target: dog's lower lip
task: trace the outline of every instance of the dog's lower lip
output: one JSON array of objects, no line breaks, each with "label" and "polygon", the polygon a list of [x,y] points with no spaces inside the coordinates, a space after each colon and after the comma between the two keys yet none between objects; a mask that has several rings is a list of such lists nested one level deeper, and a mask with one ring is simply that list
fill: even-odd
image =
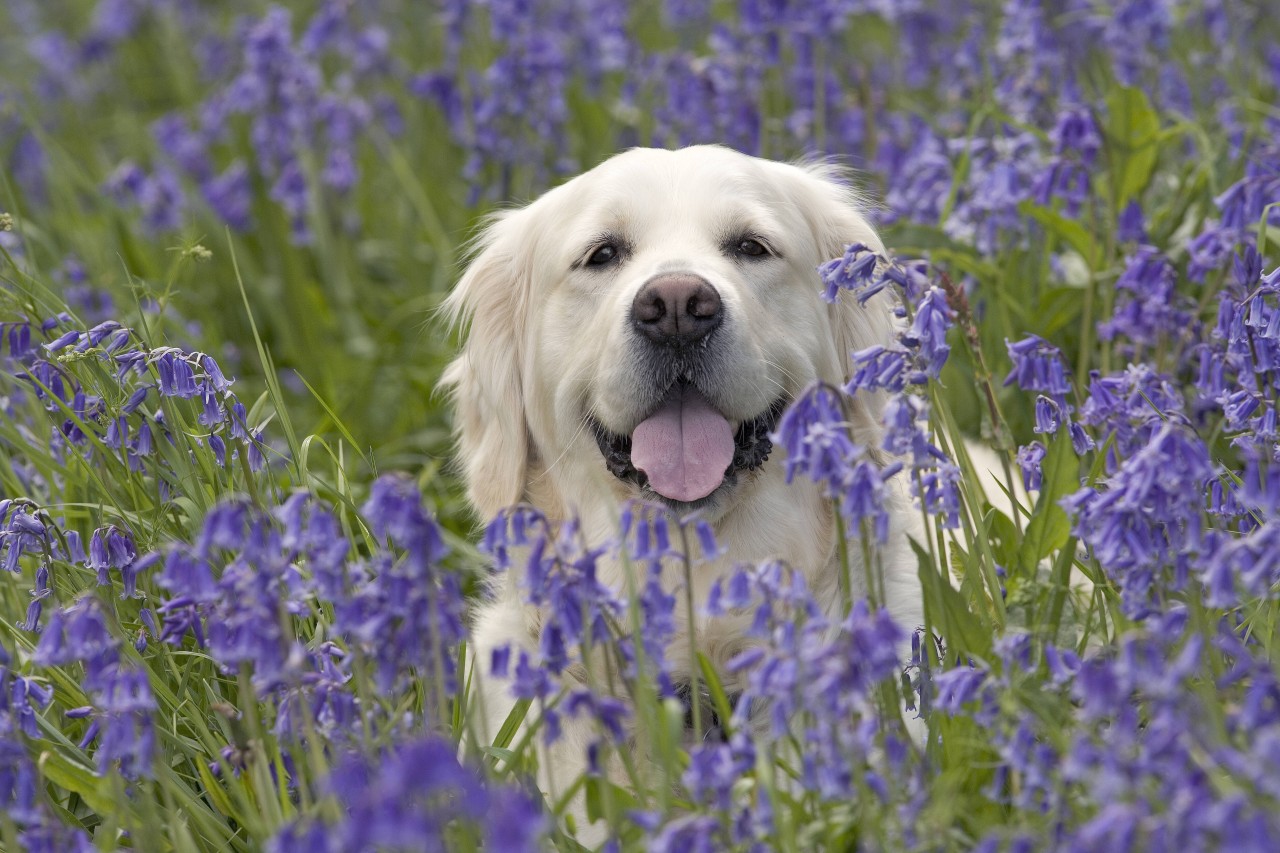
[{"label": "dog's lower lip", "polygon": [[[663,503],[684,509],[695,509],[714,499],[727,483],[732,482],[738,472],[756,470],[768,459],[773,446],[769,437],[790,400],[784,395],[778,398],[765,410],[753,418],[741,422],[735,431],[733,460],[725,472],[724,483],[709,495],[697,501],[689,502],[676,501],[654,494]],[[612,433],[595,417],[589,414],[587,420],[608,469],[616,477],[649,492],[647,475],[635,468],[631,458],[631,435]]]}]

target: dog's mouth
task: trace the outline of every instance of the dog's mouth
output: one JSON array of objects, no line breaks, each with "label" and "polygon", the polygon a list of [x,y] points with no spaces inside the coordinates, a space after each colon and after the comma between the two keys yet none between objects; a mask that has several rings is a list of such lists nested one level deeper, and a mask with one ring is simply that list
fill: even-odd
[{"label": "dog's mouth", "polygon": [[740,472],[758,469],[768,458],[772,449],[771,435],[788,401],[784,395],[755,417],[740,423],[736,430],[692,383],[676,382],[657,409],[637,425],[630,436],[612,433],[593,417],[588,419],[608,470],[622,480],[649,491],[667,503],[695,509]]}]

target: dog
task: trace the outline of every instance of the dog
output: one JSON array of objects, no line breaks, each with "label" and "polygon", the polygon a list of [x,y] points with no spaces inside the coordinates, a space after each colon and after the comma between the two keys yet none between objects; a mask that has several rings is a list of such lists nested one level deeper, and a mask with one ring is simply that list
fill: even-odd
[{"label": "dog", "polygon": [[[495,215],[478,236],[466,271],[444,305],[450,320],[467,329],[462,350],[443,375],[451,393],[458,455],[469,501],[484,520],[513,504],[528,503],[556,521],[576,518],[588,543],[616,536],[620,505],[634,498],[660,503],[680,517],[694,512],[711,525],[725,553],[692,573],[697,642],[718,668],[743,648],[750,616],[706,618],[701,608],[715,579],[732,566],[779,557],[802,573],[818,601],[840,602],[837,520],[820,486],[801,477],[788,485],[778,450],[764,443],[786,405],[816,380],[842,386],[850,377],[850,351],[890,342],[896,329],[893,296],[885,291],[862,303],[853,297],[825,303],[816,267],[856,242],[884,253],[859,196],[829,163],[788,164],[759,159],[715,145],[672,150],[632,149],[613,157],[524,206]],[[523,599],[522,578],[514,570],[502,577],[475,613],[469,665],[481,708],[479,741],[493,737],[514,706],[507,682],[487,671],[493,651],[505,648],[536,654],[541,616]],[[891,497],[892,534],[882,550],[885,606],[908,631],[923,622],[915,559],[906,541],[915,514],[900,486]],[[551,798],[564,793],[586,767],[585,747],[591,736],[566,719],[562,739],[539,761],[538,784]],[[880,448],[880,398],[860,392],[850,402],[853,439],[869,448]],[[680,623],[669,656],[677,671],[692,672],[687,624]],[[626,590],[625,566],[618,562],[600,566],[600,581]],[[684,573],[675,565],[662,580],[671,591],[683,587]],[[854,584],[865,575],[855,554]],[[603,838],[598,827],[578,840]]]}]

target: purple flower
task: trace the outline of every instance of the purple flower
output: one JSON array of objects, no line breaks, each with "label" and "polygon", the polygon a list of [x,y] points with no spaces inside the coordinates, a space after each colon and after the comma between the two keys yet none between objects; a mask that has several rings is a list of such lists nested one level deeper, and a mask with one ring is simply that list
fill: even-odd
[{"label": "purple flower", "polygon": [[430,563],[435,563],[444,557],[447,550],[437,525],[426,512],[419,493],[410,480],[402,476],[386,475],[375,481],[371,489],[369,498],[362,508],[362,512],[372,520],[374,531],[380,536],[386,536],[396,545],[411,553],[414,558]]},{"label": "purple flower", "polygon": [[1149,239],[1143,212],[1137,198],[1130,200],[1120,214],[1117,223],[1117,239],[1123,243],[1146,243]]},{"label": "purple flower", "polygon": [[915,316],[909,331],[902,336],[903,343],[910,347],[918,347],[924,373],[933,378],[938,377],[949,355],[950,349],[946,342],[947,331],[950,329],[953,315],[947,304],[945,295],[939,288],[933,287],[926,292],[916,308]]},{"label": "purple flower", "polygon": [[1204,443],[1177,424],[1165,423],[1154,433],[1146,446],[1121,463],[1115,474],[1106,480],[1103,489],[1085,488],[1063,501],[1063,506],[1075,516],[1074,531],[1105,570],[1116,579],[1122,588],[1123,609],[1130,618],[1140,618],[1150,612],[1166,589],[1175,589],[1180,585],[1176,580],[1166,588],[1156,584],[1157,574],[1171,568],[1185,574],[1186,561],[1202,547],[1205,484],[1214,472]]},{"label": "purple flower", "polygon": [[902,391],[907,383],[912,381],[911,368],[912,364],[911,353],[899,347],[886,347],[879,344],[850,354],[855,368],[851,380],[845,387],[846,392],[852,395],[859,389],[871,391],[882,389],[896,393]]},{"label": "purple flower", "polygon": [[129,667],[114,667],[94,692],[95,704],[100,708],[98,749],[95,755],[100,773],[117,761],[122,774],[129,778],[150,777],[156,750],[153,720],[156,704],[145,672]]},{"label": "purple flower", "polygon": [[99,585],[110,584],[109,569],[124,570],[132,565],[136,557],[136,551],[131,534],[111,524],[111,526],[96,529],[90,540],[88,567],[97,571]]},{"label": "purple flower", "polygon": [[945,462],[930,470],[926,470],[918,474],[918,479],[912,482],[912,494],[919,499],[924,510],[931,514],[940,515],[943,526],[947,528],[956,528],[960,526],[960,513],[961,507],[960,484],[962,477],[960,470],[954,463]]},{"label": "purple flower", "polygon": [[1053,146],[1054,156],[1038,181],[1034,195],[1039,204],[1047,207],[1055,196],[1066,200],[1065,213],[1075,218],[1090,195],[1090,171],[1101,145],[1101,137],[1090,112],[1081,106],[1070,106],[1059,112],[1056,124],[1050,135]]},{"label": "purple flower", "polygon": [[187,175],[201,181],[208,179],[212,172],[204,140],[197,134],[192,132],[187,122],[182,116],[171,113],[156,121],[151,128],[153,136],[160,147]]},{"label": "purple flower", "polygon": [[876,253],[861,243],[847,245],[844,257],[831,260],[818,267],[818,271],[824,286],[823,297],[827,302],[834,303],[840,290],[852,290],[860,301],[865,301],[884,286],[884,281],[876,276],[877,266],[883,259]]},{"label": "purple flower", "polygon": [[1025,487],[1028,491],[1037,490],[1041,487],[1041,464],[1047,452],[1043,444],[1037,441],[1019,448],[1017,455],[1017,462],[1022,472]]},{"label": "purple flower", "polygon": [[1060,406],[1052,400],[1043,395],[1038,395],[1035,404],[1035,420],[1034,433],[1051,435],[1057,432],[1062,422],[1063,414]]},{"label": "purple flower", "polygon": [[1122,295],[1111,318],[1098,324],[1099,335],[1102,340],[1111,340],[1118,337],[1126,338],[1138,347],[1154,347],[1163,340],[1180,338],[1193,328],[1191,312],[1181,309],[1182,300],[1175,292],[1176,277],[1173,267],[1165,257],[1156,250],[1147,246],[1140,246],[1128,260],[1126,268],[1115,285]]},{"label": "purple flower", "polygon": [[242,161],[236,160],[221,173],[206,180],[201,187],[205,200],[213,211],[234,230],[242,232],[247,231],[252,223],[252,184],[248,168]]},{"label": "purple flower", "polygon": [[484,785],[476,771],[458,764],[454,743],[433,737],[397,742],[376,756],[350,753],[339,758],[326,786],[338,806],[339,821],[330,825],[302,821],[286,826],[270,846],[279,853],[308,850],[402,849],[446,849],[457,821],[485,827],[492,849],[506,851],[537,851],[546,824],[533,799],[518,789]]},{"label": "purple flower", "polygon": [[754,768],[757,753],[750,739],[743,734],[735,734],[728,743],[699,744],[690,752],[689,765],[681,779],[695,802],[703,803],[723,812],[728,811],[732,803],[732,791],[735,784]]},{"label": "purple flower", "polygon": [[979,697],[981,691],[989,675],[985,670],[970,666],[966,667],[958,666],[934,675],[936,694],[933,700],[934,706],[943,713],[951,715],[959,714],[964,706]]},{"label": "purple flower", "polygon": [[1070,393],[1071,388],[1059,349],[1038,336],[1031,335],[1015,343],[1006,342],[1008,353],[1014,367],[1003,382],[1006,386],[1016,381],[1023,390],[1043,392],[1058,398]]},{"label": "purple flower", "polygon": [[833,493],[846,476],[849,465],[863,454],[863,450],[850,439],[840,392],[824,384],[815,384],[799,396],[784,413],[771,439],[786,451],[785,468],[787,482],[791,482],[797,474],[807,474],[813,481],[827,483],[829,492]]}]

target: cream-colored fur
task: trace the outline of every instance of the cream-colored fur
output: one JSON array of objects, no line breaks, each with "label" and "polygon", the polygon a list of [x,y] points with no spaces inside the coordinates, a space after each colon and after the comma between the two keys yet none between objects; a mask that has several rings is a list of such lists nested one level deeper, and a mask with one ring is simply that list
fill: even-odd
[{"label": "cream-colored fur", "polygon": [[[754,418],[782,394],[795,397],[815,379],[841,385],[848,379],[849,351],[892,339],[894,322],[888,293],[861,305],[852,297],[824,303],[816,266],[858,241],[881,251],[880,241],[862,214],[858,198],[828,165],[782,165],[710,145],[677,150],[628,150],[527,205],[495,216],[478,239],[472,261],[446,306],[452,320],[469,325],[463,350],[444,375],[453,395],[457,441],[470,502],[485,521],[515,502],[529,502],[557,520],[576,515],[589,542],[615,537],[620,504],[641,492],[608,471],[586,420],[590,414],[613,433],[628,435],[656,406],[654,391],[638,380],[639,344],[628,315],[637,290],[654,276],[670,272],[695,273],[718,289],[726,315],[716,345],[731,356],[717,365],[715,404],[732,425]],[[743,475],[700,510],[727,551],[721,559],[694,570],[694,597],[701,606],[714,579],[735,564],[780,557],[805,574],[818,599],[839,607],[837,541],[830,501],[808,480],[785,484],[781,449],[777,447],[762,468]],[[505,683],[488,675],[491,652],[505,644],[537,654],[539,615],[522,602],[521,577],[499,577],[491,597],[475,613],[471,662],[483,711],[478,740],[492,738],[513,705]],[[895,529],[880,554],[889,611],[908,631],[922,622],[916,567],[905,534],[916,516],[900,489],[891,497]],[[548,794],[560,794],[586,767],[583,752],[595,731],[565,719],[565,737],[540,761],[539,783]],[[741,647],[750,616],[712,620],[697,616],[697,645],[720,667]],[[624,235],[631,249],[608,273],[576,266],[602,234]],[[854,437],[866,446],[879,447],[879,400],[860,394],[851,407]],[[747,264],[723,251],[726,233],[765,235],[778,256]],[[689,671],[688,626],[682,622],[669,656],[679,671]],[[601,581],[626,589],[622,565],[602,565]],[[663,578],[670,591],[682,589],[684,573],[674,561]],[[599,841],[599,827],[579,837]]]}]

